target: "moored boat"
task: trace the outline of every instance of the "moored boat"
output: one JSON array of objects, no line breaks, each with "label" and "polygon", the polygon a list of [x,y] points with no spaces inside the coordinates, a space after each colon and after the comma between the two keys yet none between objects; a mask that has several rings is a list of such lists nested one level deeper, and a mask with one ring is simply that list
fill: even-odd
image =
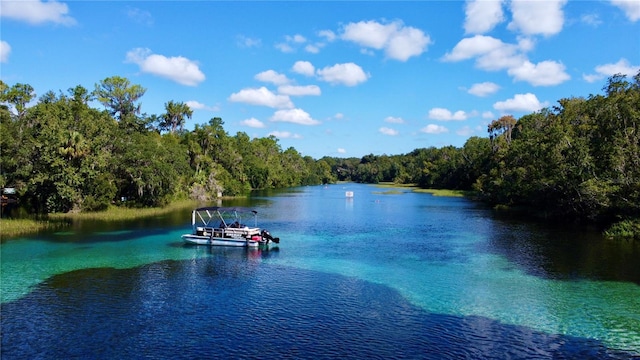
[{"label": "moored boat", "polygon": [[[266,229],[262,229],[257,226],[257,211],[251,209],[240,207],[205,207],[197,208],[192,211],[192,233],[181,235],[186,244],[218,246],[252,247],[256,247],[273,243],[279,243],[279,239],[272,236]],[[251,216],[253,219],[253,226],[246,225],[244,221],[250,220]]]}]

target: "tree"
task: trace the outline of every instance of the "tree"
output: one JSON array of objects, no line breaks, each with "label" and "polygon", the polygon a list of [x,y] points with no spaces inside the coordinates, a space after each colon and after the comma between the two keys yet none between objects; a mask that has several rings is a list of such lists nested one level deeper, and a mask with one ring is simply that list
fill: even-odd
[{"label": "tree", "polygon": [[32,86],[27,84],[18,83],[10,87],[6,86],[3,82],[0,87],[1,93],[0,98],[0,102],[12,105],[16,111],[16,114],[19,119],[23,118],[25,114],[27,105],[36,95]]},{"label": "tree", "polygon": [[141,105],[135,103],[145,94],[146,89],[139,85],[132,85],[128,79],[116,76],[106,78],[95,85],[94,94],[99,102],[105,106],[111,115],[120,121],[130,116],[134,116],[140,113]]},{"label": "tree", "polygon": [[165,105],[166,113],[162,115],[161,120],[159,127],[162,130],[169,130],[172,134],[179,128],[182,132],[186,118],[190,119],[193,113],[189,106],[182,102],[168,101]]}]

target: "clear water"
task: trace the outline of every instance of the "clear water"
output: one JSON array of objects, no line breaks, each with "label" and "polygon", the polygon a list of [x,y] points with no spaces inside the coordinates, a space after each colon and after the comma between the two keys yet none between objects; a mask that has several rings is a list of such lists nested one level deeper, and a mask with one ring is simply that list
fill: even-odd
[{"label": "clear water", "polygon": [[[501,218],[471,201],[354,184],[344,184],[260,194],[223,205],[248,205],[258,209],[260,224],[282,239],[278,247],[256,250],[183,246],[179,236],[190,229],[188,209],[163,218],[116,224],[83,222],[61,232],[3,242],[0,249],[2,358],[385,358],[628,358],[640,356],[640,245],[607,241],[588,231],[558,228]],[[345,191],[354,191],[353,199],[346,198]]]}]

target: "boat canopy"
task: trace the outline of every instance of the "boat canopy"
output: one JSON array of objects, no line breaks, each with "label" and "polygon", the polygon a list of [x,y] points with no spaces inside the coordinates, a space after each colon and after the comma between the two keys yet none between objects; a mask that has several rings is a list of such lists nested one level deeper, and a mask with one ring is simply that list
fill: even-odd
[{"label": "boat canopy", "polygon": [[194,211],[215,211],[223,213],[228,212],[249,213],[257,214],[257,211],[256,211],[252,209],[241,207],[224,207],[213,206],[209,207],[203,207],[195,209]]}]

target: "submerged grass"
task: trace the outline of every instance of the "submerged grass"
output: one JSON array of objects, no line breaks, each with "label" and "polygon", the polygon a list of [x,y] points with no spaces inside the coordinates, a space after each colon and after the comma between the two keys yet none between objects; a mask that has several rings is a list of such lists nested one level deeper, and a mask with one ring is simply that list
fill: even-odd
[{"label": "submerged grass", "polygon": [[[473,195],[472,191],[459,190],[437,189],[426,189],[420,188],[415,184],[399,184],[383,182],[375,185],[376,187],[387,188],[408,188],[415,192],[425,193],[429,193],[434,196],[451,197],[464,197]],[[379,193],[388,194],[399,194],[403,192],[399,190],[388,190],[390,191],[381,192]]]},{"label": "submerged grass", "polygon": [[416,192],[429,193],[433,195],[433,196],[452,197],[464,197],[472,195],[471,191],[458,190],[438,189],[415,189],[414,191]]}]

